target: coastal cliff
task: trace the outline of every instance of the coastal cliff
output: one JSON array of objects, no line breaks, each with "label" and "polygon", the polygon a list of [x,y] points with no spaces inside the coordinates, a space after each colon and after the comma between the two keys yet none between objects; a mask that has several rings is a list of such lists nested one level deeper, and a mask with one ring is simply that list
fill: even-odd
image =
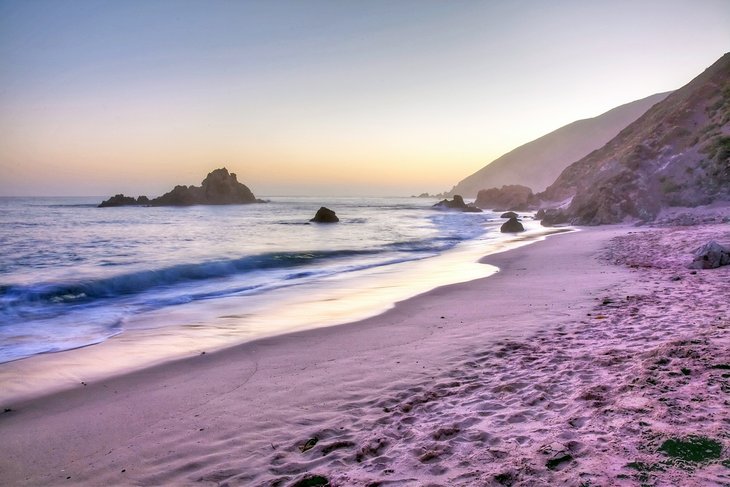
[{"label": "coastal cliff", "polygon": [[653,220],[662,208],[672,206],[697,206],[730,199],[730,52],[726,54],[692,81],[657,104],[603,147],[567,167],[553,184],[537,196],[542,208],[557,208],[549,213],[543,224],[564,223],[594,225],[618,223],[627,220]]},{"label": "coastal cliff", "polygon": [[637,119],[655,104],[665,99],[669,93],[659,93],[619,106],[593,118],[578,120],[514,149],[491,162],[476,172],[462,180],[446,194],[450,196],[457,194],[467,197],[476,197],[479,191],[488,188],[517,184],[527,186],[536,192],[543,190],[554,181],[567,166],[601,147],[613,138],[625,127]]}]

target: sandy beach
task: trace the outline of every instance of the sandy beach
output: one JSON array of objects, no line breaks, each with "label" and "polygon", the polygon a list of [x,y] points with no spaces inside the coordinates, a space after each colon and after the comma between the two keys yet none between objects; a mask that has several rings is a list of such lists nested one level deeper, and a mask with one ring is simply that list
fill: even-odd
[{"label": "sandy beach", "polygon": [[[353,486],[398,485],[730,485],[730,313],[730,267],[695,271],[685,268],[693,249],[711,239],[730,244],[730,226],[719,217],[683,226],[681,218],[670,217],[651,227],[609,226],[550,236],[544,241],[488,257],[484,262],[500,267],[499,273],[484,279],[443,287],[400,303],[386,313],[364,321],[269,338],[76,387],[68,391],[4,407],[0,422],[4,453],[0,458],[0,485],[314,485]],[[709,441],[699,462],[672,456],[666,441],[700,437]]]}]

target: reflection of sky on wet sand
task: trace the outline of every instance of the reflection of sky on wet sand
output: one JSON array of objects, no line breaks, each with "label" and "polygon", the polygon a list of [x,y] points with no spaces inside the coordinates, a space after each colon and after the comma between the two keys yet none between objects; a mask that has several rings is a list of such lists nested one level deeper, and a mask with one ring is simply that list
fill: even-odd
[{"label": "reflection of sky on wet sand", "polygon": [[5,364],[0,369],[0,381],[3,385],[3,397],[31,395],[40,391],[47,392],[123,371],[137,369],[166,360],[193,355],[268,336],[356,321],[382,313],[398,302],[425,292],[439,286],[486,277],[499,270],[493,266],[477,263],[484,255],[499,252],[534,242],[555,231],[540,228],[538,222],[527,222],[527,233],[500,241],[494,239],[471,242],[429,259],[394,264],[385,268],[368,269],[354,276],[340,276],[324,279],[307,288],[305,294],[295,287],[279,289],[267,294],[265,300],[257,300],[255,296],[238,296],[145,314],[143,319],[131,319],[125,323],[125,332],[101,344],[65,352],[41,355]]}]

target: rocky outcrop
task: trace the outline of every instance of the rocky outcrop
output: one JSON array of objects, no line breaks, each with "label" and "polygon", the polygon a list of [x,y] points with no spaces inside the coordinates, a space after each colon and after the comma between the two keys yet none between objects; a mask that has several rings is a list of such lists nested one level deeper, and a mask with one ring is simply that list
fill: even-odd
[{"label": "rocky outcrop", "polygon": [[730,249],[721,245],[714,241],[711,241],[700,247],[693,252],[694,259],[689,266],[689,268],[700,269],[711,269],[726,265],[730,265]]},{"label": "rocky outcrop", "polygon": [[523,211],[527,210],[533,198],[532,190],[528,187],[520,185],[506,185],[499,188],[494,188],[479,190],[475,203],[479,208],[496,210],[497,211],[509,210],[516,211]]},{"label": "rocky outcrop", "polygon": [[464,212],[481,212],[482,210],[472,205],[466,204],[463,199],[461,195],[454,195],[452,200],[445,199],[433,205],[432,208],[444,210],[454,210]]},{"label": "rocky outcrop", "polygon": [[576,121],[517,148],[489,163],[481,169],[459,182],[447,195],[460,194],[466,197],[476,197],[478,190],[512,184],[521,184],[532,188],[537,191],[542,191],[555,180],[566,167],[604,145],[614,137],[623,129],[638,118],[654,105],[666,98],[669,93],[661,93],[620,106],[593,118]]},{"label": "rocky outcrop", "polygon": [[149,204],[149,199],[145,196],[139,196],[136,200],[134,197],[126,196],[122,194],[117,194],[99,204],[98,207],[102,208],[103,207],[131,206],[138,205],[145,205]]},{"label": "rocky outcrop", "polygon": [[171,191],[150,201],[152,206],[184,206],[201,204],[206,205],[217,205],[254,203],[258,201],[248,187],[237,181],[236,173],[229,173],[225,167],[213,171],[203,180],[200,187],[194,186],[177,186]]},{"label": "rocky outcrop", "polygon": [[[654,219],[662,208],[673,206],[697,206],[730,199],[730,52],[692,81],[655,105],[603,147],[566,168],[552,185],[536,196],[544,207],[550,204],[565,206],[558,217],[572,224],[595,225],[635,220],[649,221]],[[545,225],[550,219],[543,219]]]},{"label": "rocky outcrop", "polygon": [[525,231],[524,227],[520,221],[516,217],[512,217],[506,222],[501,226],[500,231],[503,233],[517,233]]},{"label": "rocky outcrop", "polygon": [[509,219],[514,218],[518,218],[519,215],[511,210],[500,215],[500,218],[505,218]]},{"label": "rocky outcrop", "polygon": [[325,207],[321,207],[316,213],[314,217],[309,222],[322,223],[335,223],[339,222],[339,218],[337,217],[335,212]]},{"label": "rocky outcrop", "polygon": [[135,205],[166,206],[213,205],[246,204],[264,201],[257,199],[247,186],[237,181],[236,173],[229,173],[226,168],[220,168],[209,173],[199,186],[188,186],[180,185],[176,186],[169,192],[159,197],[150,200],[144,195],[136,199],[122,195],[117,195],[101,203],[98,207]]},{"label": "rocky outcrop", "polygon": [[568,217],[563,210],[557,209],[539,209],[535,216],[535,219],[540,220],[543,226],[551,226],[568,223]]}]

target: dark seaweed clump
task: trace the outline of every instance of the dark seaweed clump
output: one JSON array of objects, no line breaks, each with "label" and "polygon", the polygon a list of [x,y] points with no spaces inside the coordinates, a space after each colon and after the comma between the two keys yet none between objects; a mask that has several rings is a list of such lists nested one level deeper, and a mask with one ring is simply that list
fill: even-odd
[{"label": "dark seaweed clump", "polygon": [[659,447],[659,451],[673,458],[686,462],[703,462],[720,458],[722,451],[722,444],[715,440],[700,436],[690,436],[682,439],[676,438],[671,438],[667,440]]}]

